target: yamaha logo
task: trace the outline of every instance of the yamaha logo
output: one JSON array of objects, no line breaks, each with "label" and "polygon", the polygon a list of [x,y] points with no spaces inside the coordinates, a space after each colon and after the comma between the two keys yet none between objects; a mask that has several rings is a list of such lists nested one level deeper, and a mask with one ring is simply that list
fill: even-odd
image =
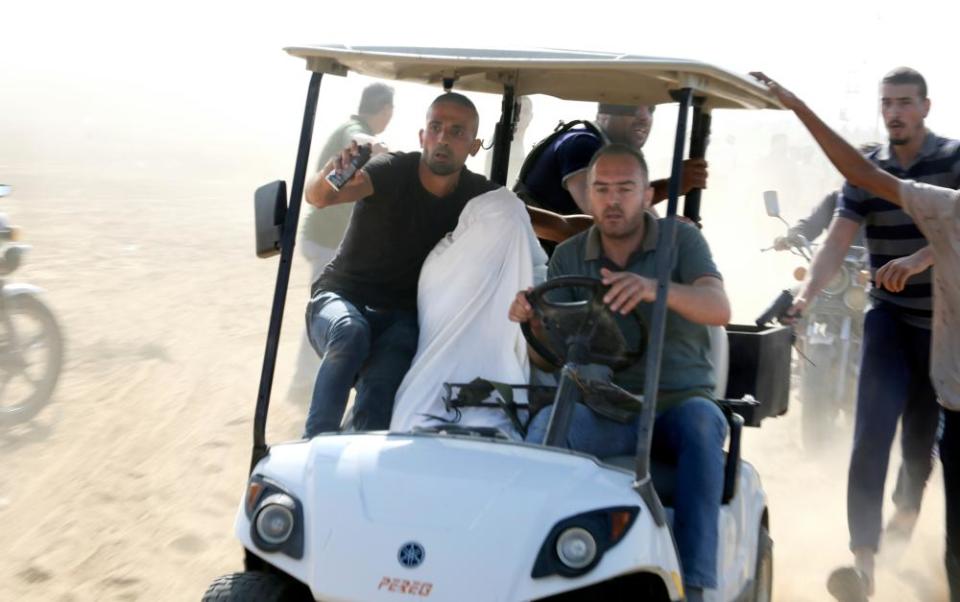
[{"label": "yamaha logo", "polygon": [[402,545],[398,552],[398,561],[403,567],[412,569],[418,567],[423,563],[425,556],[425,550],[421,544],[414,542],[409,542]]}]

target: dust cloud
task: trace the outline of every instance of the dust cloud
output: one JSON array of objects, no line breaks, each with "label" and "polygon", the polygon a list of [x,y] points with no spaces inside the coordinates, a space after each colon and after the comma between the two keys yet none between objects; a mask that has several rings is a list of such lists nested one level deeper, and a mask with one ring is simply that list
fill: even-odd
[{"label": "dust cloud", "polygon": [[[268,180],[291,177],[305,78],[299,66],[284,79],[294,91],[273,119],[249,124],[235,114],[226,124],[211,124],[198,116],[216,103],[191,113],[184,107],[147,114],[90,99],[79,103],[74,114],[28,124],[0,110],[0,126],[12,135],[0,138],[0,180],[15,187],[0,208],[22,226],[33,249],[15,278],[43,287],[66,333],[66,368],[51,405],[33,422],[0,432],[0,600],[196,600],[215,576],[241,569],[241,548],[232,538],[232,520],[245,482],[255,403],[277,260],[257,260],[253,254],[252,189]],[[763,213],[762,190],[778,189],[786,219],[794,222],[840,182],[800,131],[782,115],[717,113],[710,150],[711,182],[704,196],[704,224],[734,304],[735,321],[748,324],[790,279],[798,258],[761,252],[784,227]],[[768,493],[775,553],[775,599],[782,602],[820,602],[828,598],[823,585],[830,569],[849,560],[844,503],[849,430],[842,430],[834,446],[811,456],[800,447],[799,407],[794,403],[789,414],[745,433],[744,456],[757,466]],[[928,486],[920,521],[912,542],[899,558],[882,558],[874,601],[946,601],[943,567],[943,489],[938,465]],[[297,256],[291,280],[268,436],[273,441],[298,437],[306,408],[285,398],[301,332],[309,279],[306,264]],[[413,149],[427,93],[398,86],[398,116],[385,137],[394,149]],[[366,80],[332,81],[335,92],[317,124],[317,140],[352,110],[349,100]],[[648,150],[654,177],[667,177],[673,116],[660,110]],[[589,104],[560,113],[545,99],[535,99],[536,116],[528,134],[527,147],[555,126],[557,117],[591,117]],[[484,131],[490,131],[497,100],[483,99]],[[876,130],[845,132],[861,143],[876,139]],[[177,109],[193,117],[177,120]]]}]

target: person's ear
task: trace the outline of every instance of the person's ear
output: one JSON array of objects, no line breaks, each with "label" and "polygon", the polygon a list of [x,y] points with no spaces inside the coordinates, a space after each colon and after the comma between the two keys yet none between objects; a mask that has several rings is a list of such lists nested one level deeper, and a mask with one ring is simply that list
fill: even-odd
[{"label": "person's ear", "polygon": [[929,112],[931,106],[931,102],[929,98],[925,98],[922,102],[922,114],[923,118],[926,118]]},{"label": "person's ear", "polygon": [[648,184],[644,191],[643,196],[643,206],[644,210],[650,209],[653,204],[654,188]]},{"label": "person's ear", "polygon": [[482,145],[482,141],[479,139],[475,139],[471,145],[469,152],[469,156],[476,156],[480,149]]},{"label": "person's ear", "polygon": [[420,129],[418,135],[420,147],[422,149],[424,149],[424,139],[425,131],[424,129]]}]

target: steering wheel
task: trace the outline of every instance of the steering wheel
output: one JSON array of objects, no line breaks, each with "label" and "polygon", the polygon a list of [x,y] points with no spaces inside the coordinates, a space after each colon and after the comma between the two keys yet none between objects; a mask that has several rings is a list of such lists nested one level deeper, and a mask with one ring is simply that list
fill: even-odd
[{"label": "steering wheel", "polygon": [[[647,335],[647,326],[636,311],[630,314],[638,323],[641,335],[637,350],[628,350],[628,344],[603,298],[609,288],[598,279],[581,276],[565,276],[550,280],[534,288],[526,295],[535,315],[542,324],[542,338],[538,338],[533,332],[529,321],[521,324],[522,333],[529,344],[544,360],[560,369],[567,361],[567,356],[570,345],[578,341],[587,345],[586,362],[605,365],[616,371],[629,367],[641,359],[645,350]],[[591,290],[591,298],[585,301],[565,302],[554,302],[547,299],[546,294],[556,289],[582,288]]]}]

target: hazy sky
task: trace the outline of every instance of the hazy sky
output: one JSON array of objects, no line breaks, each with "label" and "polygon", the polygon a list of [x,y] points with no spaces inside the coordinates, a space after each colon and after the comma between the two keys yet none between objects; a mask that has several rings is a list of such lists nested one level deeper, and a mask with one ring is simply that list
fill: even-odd
[{"label": "hazy sky", "polygon": [[900,64],[912,65],[928,76],[934,105],[929,124],[938,130],[960,135],[960,82],[955,59],[960,2],[892,2],[885,0],[779,2],[760,0],[661,2],[526,2],[495,0],[473,3],[369,0],[357,3],[285,1],[270,2],[201,2],[177,0],[158,2],[3,2],[0,65],[3,84],[0,96],[0,133],[28,135],[49,131],[54,123],[63,134],[112,126],[175,144],[193,131],[200,135],[216,132],[227,142],[240,143],[277,130],[284,121],[276,115],[299,112],[306,80],[300,61],[279,51],[285,45],[326,42],[466,46],[534,46],[622,51],[641,54],[695,58],[741,72],[761,68],[795,88],[828,118],[836,119],[846,110],[848,118],[874,124],[876,81],[885,70]]}]

